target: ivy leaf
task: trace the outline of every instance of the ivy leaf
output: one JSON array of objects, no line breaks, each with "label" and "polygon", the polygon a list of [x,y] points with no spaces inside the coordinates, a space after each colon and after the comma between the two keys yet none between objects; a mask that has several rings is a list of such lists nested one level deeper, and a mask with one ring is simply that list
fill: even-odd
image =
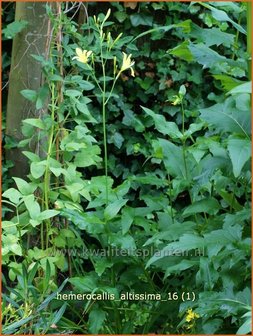
[{"label": "ivy leaf", "polygon": [[148,26],[152,26],[153,21],[153,17],[145,14],[137,13],[139,14],[134,14],[130,16],[130,19],[133,26],[136,27],[140,25]]},{"label": "ivy leaf", "polygon": [[244,165],[250,158],[251,156],[251,141],[247,139],[228,138],[228,149],[229,155],[231,159],[233,168],[233,173],[235,177],[239,176]]},{"label": "ivy leaf", "polygon": [[114,15],[119,22],[122,23],[128,16],[126,12],[118,11],[114,13]]},{"label": "ivy leaf", "polygon": [[19,20],[21,21],[15,21],[7,25],[7,27],[2,30],[2,34],[3,33],[5,38],[10,39],[14,38],[17,34],[21,32],[28,24],[28,22],[24,20]]}]

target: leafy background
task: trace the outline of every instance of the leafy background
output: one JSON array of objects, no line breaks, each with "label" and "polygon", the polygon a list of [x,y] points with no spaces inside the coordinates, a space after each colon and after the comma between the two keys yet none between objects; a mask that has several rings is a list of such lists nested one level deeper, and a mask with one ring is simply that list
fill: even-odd
[{"label": "leafy background", "polygon": [[[66,4],[61,4],[61,16],[54,16],[52,6],[47,5],[47,12],[52,21],[53,37],[49,60],[40,55],[34,56],[42,65],[46,80],[44,86],[37,92],[27,87],[20,93],[40,110],[50,101],[47,114],[42,118],[30,118],[23,121],[24,140],[18,145],[29,162],[30,170],[27,176],[10,178],[7,171],[12,162],[4,162],[4,192],[3,251],[3,334],[32,333],[116,334],[147,333],[170,334],[244,334],[250,331],[250,248],[251,185],[250,96],[251,88],[246,36],[246,20],[247,4],[231,2],[189,3],[174,2],[132,3],[93,3],[88,4],[89,21],[79,26],[74,11],[66,11]],[[105,204],[105,190],[103,132],[100,95],[86,68],[72,60],[76,47],[97,52],[98,37],[95,31],[94,14],[102,19],[110,7],[112,12],[104,28],[115,39],[121,31],[123,35],[108,59],[115,55],[120,60],[121,50],[133,55],[135,78],[125,71],[116,85],[112,97],[107,106],[107,131],[109,186],[109,205]],[[151,301],[113,301],[81,302],[70,300],[63,303],[55,298],[58,293],[70,293],[107,292],[119,296],[121,292],[150,293],[178,293],[179,298],[167,302]],[[87,249],[155,249],[163,252],[172,250],[189,251],[183,256],[141,256],[103,257],[68,253],[68,251]],[[23,27],[20,22],[11,25],[14,10],[13,5],[4,5],[3,54],[3,81],[7,80],[10,61],[10,41]],[[28,143],[53,138],[51,151],[46,140],[43,155],[38,155],[29,149]],[[183,302],[180,298],[182,292],[196,293],[196,300]],[[60,27],[62,34],[62,53],[60,58],[56,31]],[[6,138],[5,151],[15,144],[15,140]],[[112,66],[107,67],[108,82],[113,71]],[[204,251],[203,255],[193,256],[196,249]],[[3,103],[5,107],[7,91],[5,87]],[[189,308],[197,314],[189,317]],[[182,102],[176,105],[176,97]]]}]

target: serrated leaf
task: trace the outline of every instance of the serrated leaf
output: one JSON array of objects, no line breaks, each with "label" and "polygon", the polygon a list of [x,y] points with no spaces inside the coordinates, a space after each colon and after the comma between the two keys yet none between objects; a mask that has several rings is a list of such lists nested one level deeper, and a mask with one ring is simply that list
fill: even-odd
[{"label": "serrated leaf", "polygon": [[243,113],[235,107],[235,103],[234,98],[230,97],[223,103],[216,104],[210,107],[204,109],[200,109],[201,118],[215,127],[215,133],[221,132],[225,132],[236,133],[241,134],[247,137],[250,132],[251,128],[251,124],[250,111],[247,111]]},{"label": "serrated leaf", "polygon": [[180,237],[179,241],[175,242],[169,244],[160,251],[156,252],[148,261],[146,265],[146,269],[147,268],[152,264],[163,258],[167,257],[171,257],[174,253],[182,253],[189,250],[195,249],[199,249],[202,251],[205,245],[205,241],[203,237],[200,237],[195,234],[184,234]]},{"label": "serrated leaf", "polygon": [[242,169],[246,162],[250,159],[251,155],[251,141],[247,139],[228,138],[228,149],[229,155],[231,159],[233,168],[233,173],[236,178],[240,175]]},{"label": "serrated leaf", "polygon": [[128,200],[124,199],[120,199],[122,200],[117,200],[107,206],[104,212],[104,215],[106,220],[110,220],[116,216],[122,207],[126,204]]},{"label": "serrated leaf", "polygon": [[156,129],[161,133],[165,135],[169,135],[170,137],[174,139],[178,139],[182,138],[182,134],[179,130],[177,124],[174,122],[170,122],[166,121],[165,117],[162,115],[154,113],[153,111],[145,107],[141,106],[141,107],[148,115],[152,117],[155,123]]},{"label": "serrated leaf", "polygon": [[218,201],[214,198],[207,198],[195,202],[186,208],[183,212],[183,216],[186,217],[193,215],[197,213],[201,213],[203,212],[212,215],[216,214],[219,210],[220,209],[220,205]]}]

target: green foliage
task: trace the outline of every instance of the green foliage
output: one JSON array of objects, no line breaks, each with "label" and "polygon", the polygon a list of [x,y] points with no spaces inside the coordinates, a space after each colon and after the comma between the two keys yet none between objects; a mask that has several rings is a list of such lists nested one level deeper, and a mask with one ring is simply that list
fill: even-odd
[{"label": "green foliage", "polygon": [[[24,139],[19,145],[30,164],[30,174],[23,179],[14,177],[15,185],[3,192],[3,201],[10,213],[3,223],[3,262],[5,275],[12,283],[4,297],[3,333],[149,334],[228,334],[249,332],[250,263],[250,160],[251,156],[250,127],[250,96],[245,35],[245,6],[241,3],[185,3],[181,2],[125,3],[103,3],[99,9],[94,4],[89,4],[90,15],[84,23],[77,23],[62,3],[58,17],[47,4],[52,26],[49,59],[33,55],[42,64],[46,84],[36,92],[25,87],[21,94],[39,109],[48,105],[47,113],[38,118],[23,119]],[[121,295],[127,293],[162,295],[160,299],[122,299]],[[68,298],[68,294],[109,295],[114,299]],[[33,152],[27,147],[32,142],[39,144],[39,151]],[[56,293],[67,294],[66,304],[56,298]],[[19,314],[16,300],[22,308]]]}]

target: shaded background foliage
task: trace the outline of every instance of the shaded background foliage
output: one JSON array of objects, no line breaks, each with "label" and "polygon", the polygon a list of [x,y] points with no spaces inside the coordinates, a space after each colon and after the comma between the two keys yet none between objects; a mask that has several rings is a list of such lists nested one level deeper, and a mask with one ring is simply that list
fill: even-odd
[{"label": "shaded background foliage", "polygon": [[[50,333],[54,328],[63,333],[180,333],[233,334],[243,325],[250,306],[250,171],[250,112],[248,61],[246,34],[246,3],[210,3],[157,2],[151,3],[94,3],[69,9],[62,3],[61,15],[57,16],[52,8],[46,8],[52,20],[53,41],[48,60],[37,54],[36,59],[42,65],[46,80],[42,90],[35,92],[33,88],[26,87],[22,94],[40,110],[56,98],[58,108],[55,118],[50,119],[51,107],[41,121],[23,121],[24,139],[21,144],[25,148],[30,167],[29,175],[15,180],[18,191],[8,190],[3,195],[21,212],[16,231],[10,228],[17,222],[16,213],[5,221],[4,282],[6,288],[4,296],[4,313],[5,333]],[[115,87],[114,95],[107,106],[107,136],[109,159],[108,163],[111,207],[105,205],[103,150],[103,129],[99,91],[89,77],[82,79],[87,70],[72,61],[76,47],[96,52],[97,48],[92,17],[106,13],[110,7],[112,12],[105,28],[114,38],[122,31],[123,35],[114,54],[119,58],[121,45],[135,61],[135,78],[125,71]],[[196,292],[197,299],[193,302],[183,302],[179,299],[163,302],[150,301],[106,302],[85,303],[80,313],[80,301],[69,301],[64,305],[55,299],[58,286],[62,290],[80,292],[105,291],[117,296],[120,292],[153,293]],[[162,251],[177,249],[181,251],[204,250],[204,256],[144,257],[108,257],[56,254],[63,249],[109,249],[117,247],[123,249],[147,248]],[[43,156],[34,156],[26,145],[49,135],[54,126],[55,146],[50,158],[49,167],[51,178],[46,190]],[[3,30],[4,36],[3,79],[7,81],[10,52],[9,31]],[[13,21],[13,4],[4,4],[4,26]],[[42,245],[41,227],[48,230],[49,246]],[[56,30],[60,28],[62,33],[60,57]],[[189,318],[189,308],[194,309],[199,316]],[[6,141],[6,151],[15,143],[15,139]],[[44,208],[42,198],[48,195],[48,208]],[[71,278],[63,290],[62,284],[65,277]],[[5,278],[12,280],[11,288],[6,287]],[[53,85],[58,90],[55,98],[52,92]],[[175,104],[176,96],[181,99],[182,104]],[[249,332],[246,325],[239,333]],[[91,19],[85,23],[86,11]],[[112,72],[113,68],[108,67],[108,77]],[[8,91],[4,91],[4,105]],[[9,183],[5,179],[4,192]],[[39,137],[33,136],[39,128]],[[34,215],[39,208],[40,217]],[[51,299],[47,301],[47,296],[52,292]],[[47,307],[43,316],[41,309]]]}]

